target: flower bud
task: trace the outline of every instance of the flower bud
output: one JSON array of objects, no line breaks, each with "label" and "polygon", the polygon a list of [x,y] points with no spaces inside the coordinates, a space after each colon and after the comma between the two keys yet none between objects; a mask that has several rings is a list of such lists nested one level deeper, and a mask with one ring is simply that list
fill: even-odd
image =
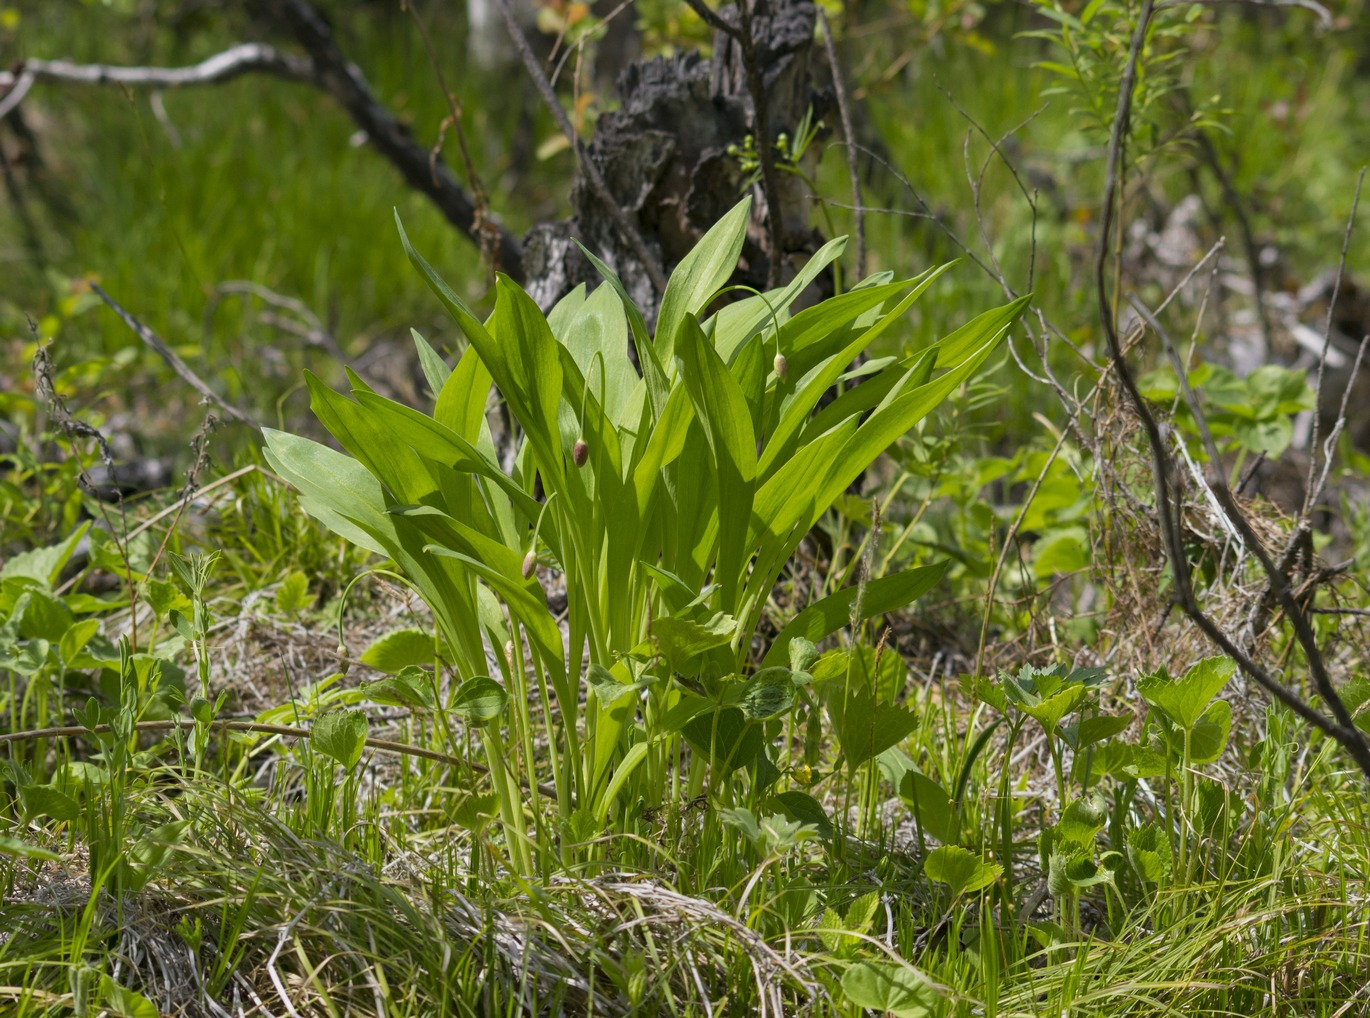
[{"label": "flower bud", "polygon": [[526,579],[532,575],[537,561],[537,555],[535,550],[530,549],[525,556],[522,563],[522,576]]},{"label": "flower bud", "polygon": [[782,380],[786,379],[788,375],[788,367],[787,360],[783,354],[777,353],[774,359],[774,369],[777,376]]},{"label": "flower bud", "polygon": [[572,460],[576,467],[583,467],[587,461],[588,457],[588,446],[583,438],[578,438],[575,443],[572,450]]}]

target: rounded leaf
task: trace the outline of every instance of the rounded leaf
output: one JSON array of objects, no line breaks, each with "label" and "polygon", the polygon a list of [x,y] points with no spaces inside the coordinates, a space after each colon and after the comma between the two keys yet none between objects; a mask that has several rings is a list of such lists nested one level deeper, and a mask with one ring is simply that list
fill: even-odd
[{"label": "rounded leaf", "polygon": [[451,710],[469,724],[482,725],[498,718],[504,711],[508,703],[508,694],[496,681],[486,676],[477,676],[464,681],[453,696]]}]

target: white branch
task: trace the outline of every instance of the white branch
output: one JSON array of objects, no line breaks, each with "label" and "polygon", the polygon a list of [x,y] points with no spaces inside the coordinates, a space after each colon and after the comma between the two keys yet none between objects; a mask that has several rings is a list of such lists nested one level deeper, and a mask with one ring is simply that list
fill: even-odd
[{"label": "white branch", "polygon": [[148,87],[162,89],[224,82],[248,73],[265,72],[293,80],[313,81],[315,76],[312,63],[307,59],[283,53],[268,45],[253,43],[237,45],[194,65],[173,68],[80,64],[68,61],[33,59],[23,62],[16,72],[0,72],[0,88],[10,89],[0,100],[0,120],[21,102],[34,84],[40,81],[95,85],[115,84],[130,87]]}]

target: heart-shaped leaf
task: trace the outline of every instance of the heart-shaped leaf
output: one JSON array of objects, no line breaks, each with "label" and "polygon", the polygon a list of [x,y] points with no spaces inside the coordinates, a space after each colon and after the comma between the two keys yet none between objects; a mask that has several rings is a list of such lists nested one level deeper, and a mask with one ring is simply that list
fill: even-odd
[{"label": "heart-shaped leaf", "polygon": [[1190,734],[1190,764],[1199,764],[1208,763],[1218,759],[1227,745],[1232,723],[1232,708],[1227,700],[1216,700],[1209,704],[1193,727]]},{"label": "heart-shaped leaf", "polygon": [[952,845],[943,845],[929,853],[925,863],[925,872],[931,880],[948,885],[954,895],[976,892],[994,883],[1002,873],[1002,868],[999,864],[990,862],[960,846]]},{"label": "heart-shaped leaf", "polygon": [[385,634],[370,644],[360,657],[361,663],[382,672],[397,674],[408,666],[432,665],[435,657],[433,633],[416,628],[405,628]]},{"label": "heart-shaped leaf", "polygon": [[508,703],[508,694],[498,682],[487,676],[475,676],[462,683],[452,698],[451,710],[470,725],[481,726],[500,717]]},{"label": "heart-shaped leaf", "polygon": [[894,1015],[898,1018],[922,1018],[935,1012],[939,1003],[939,994],[922,975],[909,967],[886,963],[857,962],[846,969],[841,980],[842,990],[848,1001],[856,1006]]},{"label": "heart-shaped leaf", "polygon": [[365,713],[359,710],[340,710],[324,714],[315,723],[310,733],[310,744],[317,751],[337,761],[349,770],[359,762],[365,745],[368,728],[368,722]]},{"label": "heart-shaped leaf", "polygon": [[772,797],[772,801],[789,819],[817,827],[820,835],[826,838],[831,837],[835,832],[833,825],[822,805],[812,796],[802,791],[792,790],[778,793]]}]

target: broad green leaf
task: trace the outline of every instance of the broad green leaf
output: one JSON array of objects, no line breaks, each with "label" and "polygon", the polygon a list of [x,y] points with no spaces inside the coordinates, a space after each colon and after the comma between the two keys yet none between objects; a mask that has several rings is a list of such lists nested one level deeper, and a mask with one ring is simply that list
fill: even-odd
[{"label": "broad green leaf", "polygon": [[910,810],[914,820],[926,834],[930,834],[940,842],[946,843],[952,840],[954,805],[950,795],[938,782],[916,770],[908,770],[898,784],[898,793]]},{"label": "broad green leaf", "polygon": [[337,761],[350,770],[359,762],[366,742],[368,723],[365,713],[359,710],[337,710],[325,714],[318,718],[311,729],[309,738],[311,746],[317,751]]},{"label": "broad green leaf", "polygon": [[[395,675],[376,681],[361,683],[361,694],[370,701],[381,704],[415,709],[432,710],[437,706],[432,679],[427,671],[417,665],[408,665],[399,669]],[[430,637],[430,659],[431,655],[431,641]]]},{"label": "broad green leaf", "polygon": [[102,1012],[122,1018],[158,1018],[162,1013],[157,1006],[142,994],[116,983],[106,973],[100,975],[100,994],[103,1004]]},{"label": "broad green leaf", "polygon": [[1080,706],[1088,694],[1088,688],[1082,684],[1078,685],[1072,684],[1036,704],[1022,703],[1016,704],[1019,708],[1039,722],[1049,735],[1054,735],[1061,720]]},{"label": "broad green leaf", "polygon": [[1072,745],[1077,750],[1084,749],[1120,733],[1128,728],[1133,719],[1126,715],[1097,715],[1081,719],[1071,733]]},{"label": "broad green leaf", "polygon": [[737,620],[730,615],[719,612],[703,621],[679,617],[666,617],[653,620],[651,632],[668,661],[678,670],[685,666],[690,660],[712,648],[725,646],[731,641],[737,630]]},{"label": "broad green leaf", "polygon": [[81,816],[82,808],[76,800],[49,785],[28,784],[19,786],[19,795],[24,805],[26,815],[30,817],[46,815],[58,821],[73,822]]},{"label": "broad green leaf", "polygon": [[633,693],[638,692],[641,687],[635,684],[626,684],[619,681],[611,670],[597,663],[590,663],[586,673],[586,682],[599,699],[601,704],[606,706]]},{"label": "broad green leaf", "polygon": [[474,330],[484,334],[484,327],[466,303],[440,278],[432,267],[411,245],[396,209],[395,220],[405,252],[411,263],[418,270],[434,293],[449,311],[470,339]]},{"label": "broad green leaf", "polygon": [[1002,867],[956,845],[943,845],[931,851],[926,858],[924,869],[930,879],[948,885],[954,895],[979,891],[993,884],[1002,873]]},{"label": "broad green leaf", "polygon": [[0,568],[0,580],[25,577],[35,580],[49,588],[56,584],[62,571],[70,560],[81,540],[90,528],[90,522],[80,524],[65,540],[51,546],[22,552],[10,556]]},{"label": "broad green leaf", "polygon": [[441,393],[451,374],[451,370],[442,358],[421,334],[411,328],[411,334],[427,384],[435,397]]},{"label": "broad green leaf", "polygon": [[1092,844],[1096,834],[1101,830],[1107,821],[1108,815],[1107,802],[1099,792],[1095,791],[1088,796],[1074,800],[1066,808],[1055,826],[1056,833],[1060,842],[1077,845],[1087,846]]},{"label": "broad green leaf", "polygon": [[706,756],[719,778],[751,763],[764,743],[763,726],[749,722],[739,708],[728,707],[697,715],[681,726],[681,732],[694,747]]},{"label": "broad green leaf", "polygon": [[662,360],[648,335],[642,315],[616,274],[602,261],[577,241],[577,246],[601,275],[619,299],[626,314],[646,389],[648,406],[652,420],[660,417],[671,389]]},{"label": "broad green leaf", "polygon": [[98,619],[84,619],[71,625],[62,636],[59,643],[58,652],[63,662],[70,665],[98,632],[101,624]]},{"label": "broad green leaf", "polygon": [[1161,711],[1181,728],[1192,729],[1213,698],[1226,684],[1235,670],[1235,662],[1226,657],[1211,657],[1196,663],[1181,678],[1171,679],[1164,670],[1145,676],[1138,681],[1137,689],[1146,701]]},{"label": "broad green leaf", "polygon": [[382,672],[395,674],[410,666],[419,665],[432,665],[435,658],[434,637],[432,633],[412,627],[389,632],[375,640],[364,650],[359,659],[361,663]]},{"label": "broad green leaf", "polygon": [[37,862],[55,862],[60,860],[61,856],[47,849],[31,844],[13,836],[0,834],[0,855],[8,856],[12,858],[22,858]]},{"label": "broad green leaf", "polygon": [[783,288],[779,288],[724,306],[707,324],[716,349],[725,362],[731,363],[735,355],[751,337],[788,320],[788,308],[807,286],[845,250],[847,238],[837,237],[824,244],[806,263],[793,280]]},{"label": "broad green leaf", "polygon": [[508,703],[508,694],[498,682],[487,676],[477,676],[465,680],[458,688],[451,699],[450,710],[469,724],[479,726],[498,719],[503,713]]},{"label": "broad green leaf", "polygon": [[789,819],[805,824],[810,824],[816,827],[823,838],[832,837],[835,831],[825,809],[813,796],[799,790],[792,790],[774,794],[770,799]]},{"label": "broad green leaf", "polygon": [[40,589],[29,589],[26,605],[21,613],[15,613],[19,616],[18,635],[24,639],[40,639],[52,644],[58,644],[76,621],[74,614],[61,598]]},{"label": "broad green leaf", "polygon": [[756,475],[756,440],[744,395],[718,354],[706,340],[692,315],[686,315],[679,327],[678,351],[682,367],[682,376],[697,417],[702,424],[712,454],[718,490],[717,512],[719,533],[717,574],[722,588],[723,606],[732,607],[737,605],[737,589],[745,573],[748,531],[750,527]]},{"label": "broad green leaf", "polygon": [[627,781],[646,758],[649,747],[648,742],[639,742],[631,746],[615,769],[596,810],[596,816],[601,826],[606,818],[609,809],[617,798]]},{"label": "broad green leaf", "polygon": [[1195,765],[1213,762],[1220,757],[1227,744],[1232,724],[1232,709],[1228,701],[1219,699],[1210,703],[1191,730],[1190,740],[1191,764]]},{"label": "broad green leaf", "polygon": [[497,794],[492,793],[485,795],[472,795],[464,798],[451,817],[459,826],[477,833],[485,827],[498,813],[499,800]]},{"label": "broad green leaf", "polygon": [[763,721],[778,717],[789,711],[795,699],[795,689],[792,674],[786,667],[762,668],[745,683],[735,701],[747,718],[753,721]]},{"label": "broad green leaf", "polygon": [[901,741],[918,726],[918,717],[912,710],[892,703],[878,703],[872,693],[862,688],[846,690],[834,688],[828,697],[828,709],[841,747],[846,756],[848,769],[853,770]]},{"label": "broad green leaf", "polygon": [[744,241],[752,200],[747,196],[712,227],[680,262],[672,274],[664,293],[657,321],[655,344],[657,354],[663,364],[669,366],[676,349],[678,332],[688,315],[698,316],[736,269]]},{"label": "broad green leaf", "polygon": [[894,1015],[898,1018],[922,1018],[935,1014],[941,999],[934,987],[919,973],[909,967],[889,963],[856,962],[846,969],[841,980],[842,990],[848,1001],[856,1006]]},{"label": "broad green leaf", "polygon": [[1088,852],[1072,853],[1052,853],[1048,866],[1048,888],[1052,895],[1058,897],[1104,883],[1112,882],[1115,870],[1123,861],[1122,855],[1116,852],[1106,853],[1105,857],[1097,860]]},{"label": "broad green leaf", "polygon": [[473,448],[478,448],[483,430],[488,430],[485,415],[492,382],[492,377],[475,347],[471,346],[465,350],[447,381],[438,393],[433,414],[434,421],[458,436]]},{"label": "broad green leaf", "polygon": [[[815,644],[849,623],[852,605],[858,596],[859,588],[854,585],[816,602],[797,615],[774,639],[762,664],[769,666],[784,663],[792,640],[802,639]],[[935,586],[945,573],[948,563],[943,562],[930,566],[920,567],[870,581],[866,586],[862,604],[862,620],[905,608]]]},{"label": "broad green leaf", "polygon": [[1170,841],[1156,824],[1149,823],[1141,827],[1129,830],[1126,837],[1128,859],[1141,878],[1150,883],[1158,883],[1168,880],[1172,874],[1172,851]]}]

